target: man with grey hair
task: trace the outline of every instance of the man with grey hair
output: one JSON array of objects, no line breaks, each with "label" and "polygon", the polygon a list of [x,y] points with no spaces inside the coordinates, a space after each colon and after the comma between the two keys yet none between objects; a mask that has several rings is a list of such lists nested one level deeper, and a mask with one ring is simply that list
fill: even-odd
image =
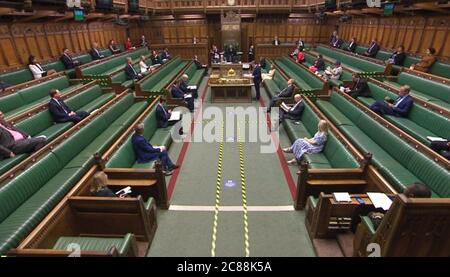
[{"label": "man with grey hair", "polygon": [[132,80],[139,80],[143,78],[143,75],[137,72],[135,69],[133,65],[133,61],[131,57],[127,57],[127,63],[125,67],[125,72],[127,76],[127,79]]},{"label": "man with grey hair", "polygon": [[144,136],[144,123],[140,123],[135,126],[135,132],[132,136],[132,143],[136,158],[137,163],[147,163],[157,159],[161,161],[165,175],[171,175],[173,172],[173,170],[179,168],[179,166],[174,164],[169,157],[165,146],[152,146],[148,140]]},{"label": "man with grey hair", "polygon": [[409,112],[413,105],[413,98],[409,94],[411,88],[407,85],[402,85],[399,90],[398,96],[393,102],[391,99],[379,100],[374,103],[370,106],[370,109],[380,115],[386,114],[395,116],[400,117],[407,117]]},{"label": "man with grey hair", "polygon": [[300,94],[296,94],[295,96],[294,94],[294,100],[295,104],[292,106],[285,109],[287,107],[280,107],[279,116],[279,120],[281,124],[284,119],[289,119],[298,121],[301,117],[301,115],[305,107],[303,99],[301,95]]},{"label": "man with grey hair", "polygon": [[271,108],[274,107],[281,98],[287,98],[291,97],[294,92],[295,87],[294,85],[294,81],[293,79],[289,79],[287,82],[287,87],[285,88],[276,95],[271,99],[269,105],[267,109],[268,114],[269,113],[271,112]]},{"label": "man with grey hair", "polygon": [[98,44],[97,42],[93,42],[92,44],[92,48],[89,50],[89,54],[90,54],[93,60],[98,60],[104,58],[104,55],[101,54],[98,49]]}]

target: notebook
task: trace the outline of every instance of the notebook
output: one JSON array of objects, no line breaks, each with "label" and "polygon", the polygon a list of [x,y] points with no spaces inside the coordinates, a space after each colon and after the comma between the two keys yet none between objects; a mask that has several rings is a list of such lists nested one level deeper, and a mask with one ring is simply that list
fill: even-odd
[{"label": "notebook", "polygon": [[171,116],[169,120],[170,121],[176,121],[180,120],[181,116],[181,112],[179,111],[172,111]]},{"label": "notebook", "polygon": [[430,141],[432,142],[435,141],[445,141],[443,142],[447,141],[446,139],[438,137],[429,136],[425,137]]}]

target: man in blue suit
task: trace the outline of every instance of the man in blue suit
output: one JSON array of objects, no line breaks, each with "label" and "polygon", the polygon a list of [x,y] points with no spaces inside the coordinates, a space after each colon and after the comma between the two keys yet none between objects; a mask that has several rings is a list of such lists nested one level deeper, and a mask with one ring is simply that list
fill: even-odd
[{"label": "man in blue suit", "polygon": [[[253,81],[255,86],[256,96],[256,100],[259,100],[260,98],[260,83],[262,82],[261,69],[261,68],[260,64],[256,64],[254,69],[252,73]],[[263,58],[261,58],[260,63],[262,59]]]},{"label": "man in blue suit", "polygon": [[183,99],[185,103],[187,108],[192,112],[194,111],[194,99],[191,93],[184,93],[180,88],[180,86],[182,82],[181,78],[177,83],[172,86],[171,91],[172,98],[179,99]]},{"label": "man in blue suit", "polygon": [[[160,96],[159,102],[156,107],[156,119],[158,128],[165,128],[176,123],[178,121],[171,120],[173,121],[169,121],[172,112],[169,108],[169,110],[165,107],[166,99],[164,96]],[[183,130],[181,126],[178,132],[179,135],[183,135]],[[181,121],[181,116],[180,119]]]},{"label": "man in blue suit", "polygon": [[51,89],[50,94],[51,99],[48,105],[49,111],[53,118],[56,123],[69,122],[69,121],[77,123],[86,117],[89,116],[89,112],[81,111],[75,112],[70,109],[64,102],[61,98],[61,95],[58,89]]},{"label": "man in blue suit", "polygon": [[375,57],[380,48],[376,38],[374,38],[371,43],[371,44],[368,49],[364,54],[365,56],[370,57]]},{"label": "man in blue suit", "polygon": [[143,75],[137,72],[134,67],[133,64],[132,58],[131,57],[127,57],[127,63],[125,67],[125,72],[129,80],[139,80],[143,78]]},{"label": "man in blue suit", "polygon": [[407,117],[410,109],[413,105],[413,98],[409,94],[411,88],[407,85],[403,85],[400,89],[398,98],[392,103],[383,100],[379,100],[372,104],[370,107],[371,110],[381,115],[385,114],[400,117]]},{"label": "man in blue suit", "polygon": [[158,159],[161,161],[165,175],[171,175],[174,169],[179,168],[179,166],[174,164],[169,157],[165,146],[152,146],[146,139],[143,135],[144,133],[144,123],[136,124],[135,132],[132,136],[132,143],[133,147],[136,157],[137,163],[147,163],[156,159]]},{"label": "man in blue suit", "polygon": [[98,45],[95,41],[92,45],[92,47],[89,51],[89,53],[91,56],[93,60],[98,60],[104,58],[104,55],[100,54],[99,50],[98,49]]},{"label": "man in blue suit", "polygon": [[299,120],[300,120],[303,111],[305,107],[302,97],[300,94],[295,94],[294,97],[295,104],[287,110],[282,109],[284,108],[280,108],[279,112],[279,122],[281,123],[284,119]]}]

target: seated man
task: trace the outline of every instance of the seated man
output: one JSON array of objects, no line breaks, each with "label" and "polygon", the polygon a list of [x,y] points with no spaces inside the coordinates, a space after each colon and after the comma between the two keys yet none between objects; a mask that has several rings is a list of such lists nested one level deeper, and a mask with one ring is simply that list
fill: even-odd
[{"label": "seated man", "polygon": [[369,88],[367,84],[367,79],[363,78],[356,73],[353,73],[352,76],[353,84],[349,87],[340,87],[340,90],[350,95],[351,97],[356,98],[361,96],[364,97],[370,97],[370,92]]},{"label": "seated man", "polygon": [[171,56],[168,50],[168,48],[165,48],[161,55],[162,62],[164,63],[171,59]]},{"label": "seated man", "polygon": [[0,160],[14,157],[18,154],[29,153],[33,152],[43,147],[46,143],[46,137],[42,136],[32,138],[26,133],[16,128],[10,123],[5,120],[3,112],[0,111]]},{"label": "seated man", "polygon": [[401,66],[403,65],[405,58],[406,60],[406,55],[404,51],[404,47],[403,46],[399,46],[396,51],[392,54],[390,58],[385,61],[385,64],[392,64],[396,65]]},{"label": "seated man", "polygon": [[356,38],[352,38],[352,41],[351,39],[350,43],[347,48],[343,49],[350,52],[352,52],[354,53],[355,52],[357,47]]},{"label": "seated man", "polygon": [[198,60],[197,54],[196,56],[195,54],[193,61],[195,63],[197,70],[200,69],[207,68],[207,65],[205,64],[201,64]]},{"label": "seated man", "polygon": [[448,140],[442,141],[432,141],[430,147],[430,148],[439,153],[448,160],[450,160],[450,140],[446,139]]},{"label": "seated man", "polygon": [[371,110],[381,115],[385,114],[400,117],[407,117],[410,109],[413,105],[413,98],[409,94],[411,88],[407,85],[400,86],[399,95],[396,100],[391,103],[390,99],[380,100],[377,101],[370,106]]},{"label": "seated man", "polygon": [[131,57],[127,57],[127,64],[125,67],[125,71],[128,80],[139,80],[143,78],[143,76],[141,73],[137,73],[137,72],[134,68],[132,59]]},{"label": "seated man", "polygon": [[295,88],[293,79],[289,79],[287,82],[287,84],[288,86],[276,95],[271,99],[269,105],[267,109],[268,114],[269,113],[271,112],[271,108],[274,107],[281,98],[286,98],[291,97],[294,92],[294,90]]},{"label": "seated man", "polygon": [[343,43],[344,42],[340,39],[338,35],[336,35],[335,39],[332,45],[332,47],[337,48],[341,48],[341,47]]},{"label": "seated man", "polygon": [[370,47],[368,49],[363,55],[367,56],[368,57],[375,57],[380,48],[376,38],[374,38],[371,43]]},{"label": "seated man", "polygon": [[183,99],[185,104],[186,104],[186,106],[192,113],[194,110],[194,99],[192,95],[188,93],[185,93],[180,87],[182,82],[181,78],[177,83],[172,86],[171,90],[171,94],[172,98],[179,99]]},{"label": "seated man", "polygon": [[104,55],[100,54],[100,53],[98,49],[98,44],[95,42],[92,43],[92,47],[89,51],[89,55],[90,54],[93,60],[98,60],[104,58]]},{"label": "seated man", "polygon": [[174,169],[178,168],[179,166],[174,164],[169,157],[165,146],[152,146],[146,139],[143,135],[144,133],[144,123],[136,124],[135,132],[132,136],[132,143],[133,147],[136,157],[137,163],[147,163],[157,159],[161,161],[163,169],[166,175],[171,175]]},{"label": "seated man", "polygon": [[154,49],[152,52],[151,58],[152,64],[153,65],[158,65],[162,64],[162,62],[159,55],[158,54]]},{"label": "seated man", "polygon": [[[160,128],[165,128],[176,123],[178,121],[171,120],[173,121],[169,121],[170,118],[173,111],[169,109],[169,110],[165,107],[166,99],[164,96],[160,96],[159,102],[156,107],[156,115],[157,127]],[[183,130],[184,129],[180,128],[178,133],[181,135],[183,134]]]},{"label": "seated man", "polygon": [[62,56],[60,58],[61,62],[63,63],[66,69],[71,69],[79,65],[80,64],[79,61],[75,60],[74,61],[70,55],[70,52],[68,48],[65,48],[64,47]]},{"label": "seated man", "polygon": [[56,123],[71,122],[77,123],[88,116],[89,116],[89,112],[81,111],[75,112],[70,109],[64,102],[61,98],[61,95],[58,89],[51,89],[50,94],[51,99],[49,102],[49,111],[53,118]]},{"label": "seated man", "polygon": [[294,97],[295,104],[287,110],[284,110],[281,106],[279,112],[280,112],[279,117],[280,125],[284,119],[300,120],[302,112],[303,112],[305,106],[301,95],[297,93]]}]

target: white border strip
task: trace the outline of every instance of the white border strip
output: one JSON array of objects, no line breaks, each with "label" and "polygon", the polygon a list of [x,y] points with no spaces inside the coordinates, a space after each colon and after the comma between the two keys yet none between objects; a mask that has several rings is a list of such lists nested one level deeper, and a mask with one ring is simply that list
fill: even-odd
[{"label": "white border strip", "polygon": [[[247,206],[247,210],[250,211],[260,211],[264,212],[281,211],[293,211],[295,210],[292,204],[287,206]],[[214,211],[215,207],[213,206],[203,206],[181,205],[170,205],[169,210],[176,211]],[[244,211],[243,206],[220,206],[218,211],[233,212],[242,212]]]}]

